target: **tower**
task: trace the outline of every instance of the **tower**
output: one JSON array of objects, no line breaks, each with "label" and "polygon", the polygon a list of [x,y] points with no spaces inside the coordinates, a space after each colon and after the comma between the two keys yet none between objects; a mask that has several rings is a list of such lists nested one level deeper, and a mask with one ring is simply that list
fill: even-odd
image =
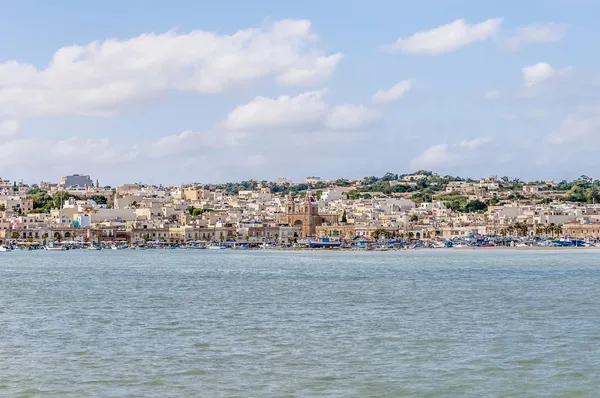
[{"label": "tower", "polygon": [[288,214],[292,214],[296,212],[294,200],[290,192],[287,197],[287,212]]}]

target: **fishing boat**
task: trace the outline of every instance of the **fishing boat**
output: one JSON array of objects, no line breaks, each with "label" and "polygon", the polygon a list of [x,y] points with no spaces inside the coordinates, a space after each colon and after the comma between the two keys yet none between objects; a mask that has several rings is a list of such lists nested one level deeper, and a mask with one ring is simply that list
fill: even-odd
[{"label": "fishing boat", "polygon": [[0,245],[0,252],[11,252],[12,250],[12,248],[2,245]]},{"label": "fishing boat", "polygon": [[50,251],[63,251],[67,249],[64,246],[55,244],[56,243],[51,243],[45,247],[45,250]]},{"label": "fishing boat", "polygon": [[330,240],[330,238],[321,238],[321,239],[310,241],[309,242],[308,246],[311,248],[329,248],[340,247],[342,243],[338,240]]},{"label": "fishing boat", "polygon": [[219,244],[211,244],[207,246],[207,249],[212,250],[218,250],[225,249],[227,248]]}]

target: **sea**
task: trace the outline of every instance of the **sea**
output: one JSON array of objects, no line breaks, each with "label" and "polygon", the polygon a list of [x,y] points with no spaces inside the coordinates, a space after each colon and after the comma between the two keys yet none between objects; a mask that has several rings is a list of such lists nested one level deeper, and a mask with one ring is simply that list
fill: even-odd
[{"label": "sea", "polygon": [[600,250],[553,250],[533,251],[493,250],[441,251],[360,252],[309,252],[210,250],[124,250],[48,252],[40,251],[0,253],[0,397],[503,397],[600,397]]}]

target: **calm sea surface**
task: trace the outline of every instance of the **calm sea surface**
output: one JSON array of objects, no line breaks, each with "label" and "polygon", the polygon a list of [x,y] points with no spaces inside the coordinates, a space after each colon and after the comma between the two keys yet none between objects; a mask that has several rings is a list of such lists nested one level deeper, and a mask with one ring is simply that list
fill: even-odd
[{"label": "calm sea surface", "polygon": [[35,397],[154,397],[237,396],[260,397],[282,396],[463,397],[591,397],[600,395],[600,251],[445,251],[353,253],[150,250],[146,251],[56,252],[24,252],[0,253],[0,396]]}]

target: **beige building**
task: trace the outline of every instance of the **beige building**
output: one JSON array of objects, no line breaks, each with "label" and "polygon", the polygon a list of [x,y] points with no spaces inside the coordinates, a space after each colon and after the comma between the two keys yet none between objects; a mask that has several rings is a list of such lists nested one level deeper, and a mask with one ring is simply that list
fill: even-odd
[{"label": "beige building", "polygon": [[575,223],[567,223],[562,226],[564,235],[579,239],[592,238],[600,238],[600,223],[587,223],[583,224],[574,222]]}]

